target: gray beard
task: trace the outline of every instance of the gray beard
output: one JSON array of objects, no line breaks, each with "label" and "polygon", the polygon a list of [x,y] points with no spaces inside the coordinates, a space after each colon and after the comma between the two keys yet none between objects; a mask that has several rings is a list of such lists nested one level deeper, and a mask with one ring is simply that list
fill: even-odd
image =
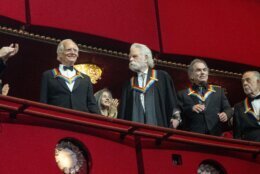
[{"label": "gray beard", "polygon": [[138,65],[129,63],[129,69],[132,71],[137,73],[140,72],[140,66]]},{"label": "gray beard", "polygon": [[129,69],[132,70],[132,71],[138,73],[143,71],[141,70],[146,68],[146,64],[144,63],[139,63],[137,64],[133,63],[129,63]]}]

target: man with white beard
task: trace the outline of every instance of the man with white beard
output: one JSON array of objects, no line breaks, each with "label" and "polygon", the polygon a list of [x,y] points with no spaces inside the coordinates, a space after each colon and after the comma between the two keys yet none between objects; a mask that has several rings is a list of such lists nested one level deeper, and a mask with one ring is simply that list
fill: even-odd
[{"label": "man with white beard", "polygon": [[167,72],[161,70],[157,70],[153,69],[154,65],[154,59],[153,61],[151,50],[147,46],[142,44],[135,43],[130,46],[129,61],[129,67],[135,74],[131,79],[127,81],[123,88],[120,105],[119,118],[146,124],[167,127],[171,127],[176,128],[181,121],[179,111],[177,107],[177,100],[173,82],[171,78]]}]

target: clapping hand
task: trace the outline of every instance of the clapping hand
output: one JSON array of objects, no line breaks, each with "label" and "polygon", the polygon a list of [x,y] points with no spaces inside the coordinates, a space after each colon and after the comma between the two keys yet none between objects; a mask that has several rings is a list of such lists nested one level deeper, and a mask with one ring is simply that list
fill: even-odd
[{"label": "clapping hand", "polygon": [[7,59],[15,55],[19,50],[19,44],[15,43],[17,44],[13,44],[13,43],[8,46],[4,47],[3,46],[0,50],[0,58],[4,60],[5,61],[9,60]]},{"label": "clapping hand", "polygon": [[10,88],[9,85],[10,84],[5,84],[2,88],[2,95],[7,96]]},{"label": "clapping hand", "polygon": [[110,101],[109,116],[113,117],[114,118],[118,117],[117,116],[117,108],[119,104],[119,103],[118,99],[111,99]]}]

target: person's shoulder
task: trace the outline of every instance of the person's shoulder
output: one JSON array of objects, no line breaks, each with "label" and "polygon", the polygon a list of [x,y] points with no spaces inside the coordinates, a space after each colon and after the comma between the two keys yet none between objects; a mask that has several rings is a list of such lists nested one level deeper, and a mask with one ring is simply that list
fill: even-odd
[{"label": "person's shoulder", "polygon": [[218,85],[216,85],[210,84],[209,87],[210,88],[216,91],[224,91],[225,90],[222,86]]},{"label": "person's shoulder", "polygon": [[188,88],[184,88],[186,89],[182,89],[177,92],[178,95],[180,96],[185,94],[185,96],[188,92]]},{"label": "person's shoulder", "polygon": [[158,74],[163,75],[169,75],[168,72],[167,72],[163,70],[154,69],[154,72],[155,70]]},{"label": "person's shoulder", "polygon": [[82,72],[77,71],[77,73],[82,79],[92,83],[91,81],[91,77],[86,74],[80,73]]},{"label": "person's shoulder", "polygon": [[89,78],[91,77],[86,74],[80,73],[82,72],[77,71],[77,75],[78,74],[84,78],[91,79]]},{"label": "person's shoulder", "polygon": [[244,103],[244,100],[243,100],[239,102],[234,105],[234,108],[239,108],[243,107]]},{"label": "person's shoulder", "polygon": [[131,78],[123,82],[123,88],[127,88],[131,86],[131,82],[133,78],[132,76]]},{"label": "person's shoulder", "polygon": [[187,93],[188,92],[188,88],[185,88],[178,91],[180,93]]},{"label": "person's shoulder", "polygon": [[156,73],[158,78],[161,79],[171,79],[171,77],[168,72],[167,72],[163,70],[155,70]]},{"label": "person's shoulder", "polygon": [[209,86],[213,88],[218,89],[223,88],[219,85],[210,84]]},{"label": "person's shoulder", "polygon": [[56,69],[48,69],[50,70],[45,70],[43,73],[43,75],[53,74],[55,70]]}]

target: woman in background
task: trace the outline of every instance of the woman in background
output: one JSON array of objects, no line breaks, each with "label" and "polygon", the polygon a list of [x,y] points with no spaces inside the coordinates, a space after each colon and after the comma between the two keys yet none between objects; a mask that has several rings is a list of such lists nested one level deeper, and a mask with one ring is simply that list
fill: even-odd
[{"label": "woman in background", "polygon": [[117,118],[117,114],[118,114],[117,108],[119,103],[118,104],[118,99],[113,99],[112,96],[111,92],[106,88],[103,89],[98,91],[94,94],[94,95],[96,99],[98,106],[102,115],[113,118]]}]

